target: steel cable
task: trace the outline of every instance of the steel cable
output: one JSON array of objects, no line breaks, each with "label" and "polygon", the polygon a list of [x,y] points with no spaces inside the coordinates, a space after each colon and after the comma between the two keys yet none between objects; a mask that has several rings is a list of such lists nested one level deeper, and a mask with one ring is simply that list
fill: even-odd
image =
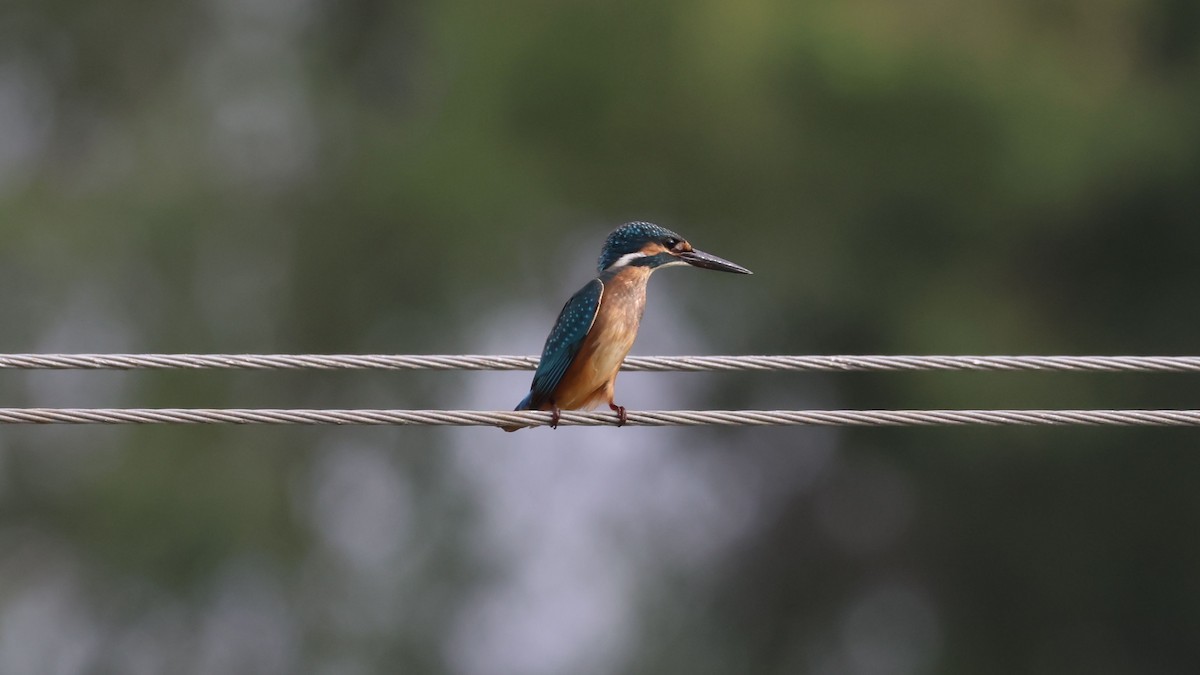
[{"label": "steel cable", "polygon": [[[626,358],[623,370],[660,372],[741,371],[837,372],[841,371],[1130,372],[1200,372],[1200,357],[1180,356],[658,356]],[[628,412],[629,426],[686,426],[709,425],[744,426],[802,425],[835,426],[1090,425],[1121,426],[1200,426],[1200,410],[727,410]],[[544,426],[550,424],[550,412],[519,411],[307,409],[0,408],[0,424],[208,424],[331,425]],[[428,355],[130,354],[0,354],[0,369],[104,370],[171,369],[279,370],[531,370],[537,367],[537,356]],[[610,412],[562,412],[561,426],[614,426],[617,418]]]},{"label": "steel cable", "polygon": [[[991,426],[1200,426],[1200,410],[761,410],[676,410],[668,411],[628,411],[627,426],[852,426],[865,427],[986,425]],[[550,412],[519,411],[332,409],[36,408],[0,408],[0,424],[255,424],[264,425],[495,426],[505,425],[544,426],[550,424]],[[615,426],[618,420],[613,412],[583,412],[562,411],[560,426]]]},{"label": "steel cable", "polygon": [[[868,355],[792,356],[630,356],[624,361],[623,370],[660,372],[741,371],[838,372],[861,371],[897,372],[902,371],[1141,372],[1173,373],[1200,372],[1200,357],[1192,356],[877,356]],[[344,355],[226,354],[0,354],[0,369],[101,370],[187,370],[210,369],[233,370],[480,370],[506,371],[536,369],[538,356],[487,355]]]}]

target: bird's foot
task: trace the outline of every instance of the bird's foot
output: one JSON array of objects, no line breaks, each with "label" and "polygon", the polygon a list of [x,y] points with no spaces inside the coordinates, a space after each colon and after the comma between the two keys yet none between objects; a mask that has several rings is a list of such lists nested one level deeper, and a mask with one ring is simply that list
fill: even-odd
[{"label": "bird's foot", "polygon": [[627,415],[625,407],[616,404],[610,401],[609,408],[616,412],[618,417],[618,421],[617,426],[624,426],[627,422]]},{"label": "bird's foot", "polygon": [[553,429],[557,429],[559,423],[561,418],[561,410],[556,406],[551,407],[551,414],[550,427]]}]

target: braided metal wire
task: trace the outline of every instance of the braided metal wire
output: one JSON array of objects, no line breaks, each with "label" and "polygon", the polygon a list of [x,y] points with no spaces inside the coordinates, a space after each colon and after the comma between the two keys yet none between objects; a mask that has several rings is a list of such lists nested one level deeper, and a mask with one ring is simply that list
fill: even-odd
[{"label": "braided metal wire", "polygon": [[[628,411],[628,426],[694,426],[711,425],[734,426],[853,426],[866,427],[986,425],[991,426],[1200,426],[1200,410],[788,410],[766,411],[738,410]],[[325,425],[546,426],[551,421],[549,412],[504,411],[343,409],[222,409],[0,408],[0,424],[189,424]],[[558,423],[563,426],[616,426],[616,414],[609,412],[563,412]]]},{"label": "braided metal wire", "polygon": [[[628,426],[687,426],[710,425],[743,426],[802,425],[833,426],[1088,425],[1123,426],[1200,426],[1200,410],[813,410],[798,411],[698,410],[628,412]],[[1200,357],[1168,356],[660,356],[627,358],[622,369],[630,371],[818,371],[823,372],[854,371],[1196,372],[1200,372]],[[519,426],[545,426],[551,422],[550,413],[537,411],[241,409],[0,408],[0,424],[193,424]],[[162,370],[179,369],[296,370],[533,370],[539,361],[537,356],[429,355],[81,354],[0,354],[0,369]],[[618,421],[612,412],[562,412],[559,424],[566,426],[613,426]]]},{"label": "braided metal wire", "polygon": [[[887,372],[910,371],[1141,372],[1200,372],[1200,356],[862,356],[841,355],[821,356],[751,356],[629,356],[622,365],[625,371],[760,371],[823,372],[878,371]],[[534,370],[538,363],[538,356],[486,355],[321,355],[189,354],[0,354],[0,369],[160,370],[183,369],[286,370]]]}]

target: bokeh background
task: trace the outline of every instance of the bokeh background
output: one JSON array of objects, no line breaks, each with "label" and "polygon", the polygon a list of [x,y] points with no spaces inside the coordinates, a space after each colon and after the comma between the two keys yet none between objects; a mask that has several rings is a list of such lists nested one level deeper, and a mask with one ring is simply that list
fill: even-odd
[{"label": "bokeh background", "polygon": [[[673,269],[656,275],[637,354],[1194,354],[1200,351],[1200,4],[1187,0],[597,2],[312,0],[5,0],[0,22],[0,352],[537,353],[563,300],[589,279],[604,235],[623,220],[652,219],[757,272],[750,278]],[[725,673],[911,674],[926,673],[1192,673],[1200,665],[1200,436],[1189,430],[1001,429],[540,429],[507,435],[493,429],[15,427],[0,429],[0,672],[8,674]],[[1013,407],[1200,407],[1194,376],[934,374],[625,374],[618,399],[630,408]],[[510,408],[528,389],[529,373],[28,373],[0,372],[0,406],[96,406]]]}]

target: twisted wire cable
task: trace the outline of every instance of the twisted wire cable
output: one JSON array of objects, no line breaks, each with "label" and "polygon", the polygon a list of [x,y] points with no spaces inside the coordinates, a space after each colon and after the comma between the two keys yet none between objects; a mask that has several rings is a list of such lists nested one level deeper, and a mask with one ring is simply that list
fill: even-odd
[{"label": "twisted wire cable", "polygon": [[[1068,425],[1186,427],[1200,426],[1200,410],[763,410],[679,410],[671,411],[628,411],[627,426],[846,426],[869,427],[930,426],[1064,426]],[[75,408],[0,408],[0,424],[201,424],[435,426],[548,426],[552,418],[549,412],[509,411],[345,409],[194,409],[172,408],[152,409]],[[558,423],[562,426],[617,426],[617,416],[610,412],[563,412]]]},{"label": "twisted wire cable", "polygon": [[[627,358],[622,369],[630,371],[759,371],[823,372],[858,371],[1189,372],[1200,372],[1200,357],[1172,356],[660,356]],[[1200,426],[1200,410],[814,410],[799,411],[699,410],[629,412],[629,426],[687,426],[710,425],[743,426],[802,425],[837,426],[1089,425],[1122,426]],[[56,408],[0,408],[0,424],[210,424],[333,425],[544,426],[550,424],[550,413],[533,411],[248,409]],[[431,355],[81,354],[0,354],[0,369],[163,370],[175,369],[304,370],[533,370],[539,361],[537,356]],[[618,422],[611,412],[562,412],[559,424],[566,426],[613,426]]]},{"label": "twisted wire cable", "polygon": [[[626,371],[678,372],[727,371],[849,372],[854,371],[898,372],[902,371],[1139,372],[1167,373],[1200,372],[1200,356],[911,356],[833,355],[827,356],[749,355],[740,356],[629,356],[621,368]],[[262,354],[0,354],[0,369],[100,370],[171,369],[272,370],[480,370],[506,371],[536,369],[538,356],[487,355],[310,355]]]}]

